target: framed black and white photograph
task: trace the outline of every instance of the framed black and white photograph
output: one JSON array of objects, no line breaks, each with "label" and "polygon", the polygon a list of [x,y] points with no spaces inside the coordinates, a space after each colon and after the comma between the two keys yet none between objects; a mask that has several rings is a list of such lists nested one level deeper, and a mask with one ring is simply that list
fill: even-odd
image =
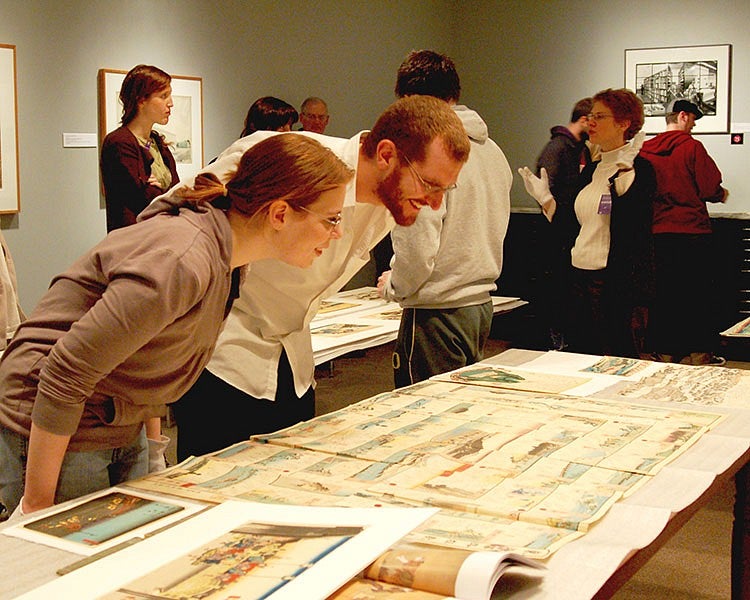
[{"label": "framed black and white photograph", "polygon": [[[175,159],[180,181],[196,175],[203,166],[203,122],[202,99],[202,78],[196,77],[171,75],[171,81],[173,105],[169,121],[166,125],[155,124],[154,129],[164,136]],[[119,98],[119,92],[127,71],[104,69],[100,69],[98,74],[99,112],[99,133],[101,141],[110,132],[119,127],[122,115],[122,104]]]},{"label": "framed black and white photograph", "polygon": [[16,65],[16,47],[12,45],[0,44],[0,214],[19,213],[20,207],[18,154]]},{"label": "framed black and white photograph", "polygon": [[672,100],[682,98],[689,100],[698,106],[704,116],[696,122],[693,133],[729,133],[731,89],[731,44],[717,45],[637,49],[625,49],[625,87],[635,91],[643,101],[646,118],[644,129],[645,133],[659,133],[664,131],[666,110]]}]

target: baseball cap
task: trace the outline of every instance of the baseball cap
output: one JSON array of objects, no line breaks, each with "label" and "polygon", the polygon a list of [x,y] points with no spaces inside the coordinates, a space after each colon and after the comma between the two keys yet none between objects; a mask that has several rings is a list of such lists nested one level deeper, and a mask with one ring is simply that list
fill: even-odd
[{"label": "baseball cap", "polygon": [[676,99],[668,103],[667,114],[672,113],[686,112],[694,114],[697,121],[699,119],[704,115],[695,104],[685,99]]}]

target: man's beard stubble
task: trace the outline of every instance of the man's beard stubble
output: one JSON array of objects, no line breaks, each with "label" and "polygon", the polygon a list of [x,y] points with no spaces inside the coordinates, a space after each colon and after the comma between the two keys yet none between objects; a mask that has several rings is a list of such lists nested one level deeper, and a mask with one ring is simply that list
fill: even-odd
[{"label": "man's beard stubble", "polygon": [[415,221],[418,213],[412,214],[406,214],[405,208],[411,205],[405,198],[400,186],[401,179],[401,175],[399,171],[395,170],[377,185],[376,192],[381,201],[391,214],[398,225],[405,226],[412,225]]}]

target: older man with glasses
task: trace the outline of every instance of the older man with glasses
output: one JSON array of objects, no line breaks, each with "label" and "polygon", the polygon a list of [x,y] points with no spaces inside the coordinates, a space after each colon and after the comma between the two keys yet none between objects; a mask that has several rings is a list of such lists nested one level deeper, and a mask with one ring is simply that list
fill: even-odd
[{"label": "older man with glasses", "polygon": [[329,122],[329,116],[326,102],[320,98],[316,97],[309,97],[303,101],[300,111],[300,122],[302,126],[301,130],[323,134]]}]

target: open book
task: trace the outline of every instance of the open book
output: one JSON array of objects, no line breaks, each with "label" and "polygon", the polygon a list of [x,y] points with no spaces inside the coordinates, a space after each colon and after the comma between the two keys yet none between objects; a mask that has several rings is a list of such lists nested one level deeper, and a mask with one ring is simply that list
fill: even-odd
[{"label": "open book", "polygon": [[365,600],[407,598],[418,600],[433,600],[454,598],[458,600],[489,600],[495,585],[507,568],[517,565],[544,569],[542,564],[514,553],[504,552],[475,552],[431,545],[402,543],[382,555],[364,572],[363,577],[353,580],[329,598],[333,600]]}]

